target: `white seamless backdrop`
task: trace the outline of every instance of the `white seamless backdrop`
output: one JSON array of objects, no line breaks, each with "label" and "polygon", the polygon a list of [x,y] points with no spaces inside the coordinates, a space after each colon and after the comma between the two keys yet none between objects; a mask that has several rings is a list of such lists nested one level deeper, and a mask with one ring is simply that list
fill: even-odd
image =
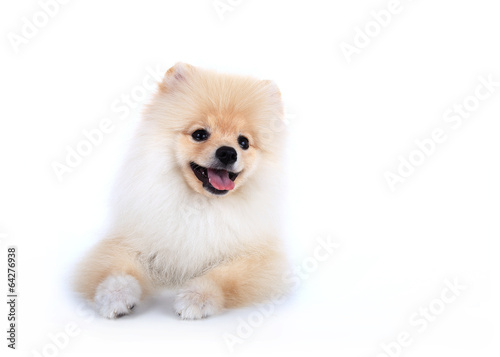
[{"label": "white seamless backdrop", "polygon": [[[374,356],[499,356],[500,350],[499,182],[500,86],[499,5],[490,0],[445,0],[267,1],[261,0],[129,1],[26,0],[1,2],[0,131],[0,264],[2,292],[7,296],[7,246],[18,247],[17,350],[7,348],[8,304],[1,308],[1,356],[108,356],[205,355],[224,356],[283,355]],[[289,139],[286,238],[294,268],[290,274],[296,286],[292,297],[283,301],[231,311],[200,321],[180,321],[172,310],[172,297],[168,292],[145,303],[131,316],[114,321],[99,318],[70,291],[69,280],[76,261],[99,239],[106,227],[109,191],[141,111],[157,81],[178,60],[200,66],[274,80],[279,86],[286,104]]]}]

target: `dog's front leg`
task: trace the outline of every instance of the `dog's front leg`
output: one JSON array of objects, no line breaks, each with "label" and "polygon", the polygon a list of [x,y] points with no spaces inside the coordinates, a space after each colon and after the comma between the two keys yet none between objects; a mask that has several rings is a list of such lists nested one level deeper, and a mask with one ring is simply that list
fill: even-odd
[{"label": "dog's front leg", "polygon": [[286,292],[286,285],[283,278],[283,274],[286,268],[285,258],[278,250],[265,247],[264,249],[244,255],[229,262],[215,267],[202,276],[189,280],[180,290],[177,295],[174,307],[179,316],[184,319],[198,319],[215,314],[226,308],[233,308],[246,306],[278,297]]}]

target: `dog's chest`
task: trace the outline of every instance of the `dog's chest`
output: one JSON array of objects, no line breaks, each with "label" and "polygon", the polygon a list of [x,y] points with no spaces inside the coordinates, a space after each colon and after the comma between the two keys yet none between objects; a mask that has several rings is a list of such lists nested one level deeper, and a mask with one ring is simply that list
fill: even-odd
[{"label": "dog's chest", "polygon": [[257,227],[252,225],[241,211],[237,211],[223,213],[219,210],[208,211],[192,207],[184,207],[180,206],[178,210],[169,216],[164,218],[162,226],[155,234],[148,235],[147,243],[138,248],[140,261],[154,282],[159,285],[178,285],[191,278],[200,275],[223,262],[231,259],[251,248],[252,242],[257,241]]}]

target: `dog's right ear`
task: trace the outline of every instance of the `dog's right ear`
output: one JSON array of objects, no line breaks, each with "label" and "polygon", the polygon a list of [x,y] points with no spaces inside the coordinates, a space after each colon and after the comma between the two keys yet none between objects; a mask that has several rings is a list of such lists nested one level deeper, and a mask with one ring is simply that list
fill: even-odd
[{"label": "dog's right ear", "polygon": [[168,90],[166,91],[173,89],[179,83],[186,81],[190,75],[194,71],[194,67],[186,63],[178,62],[166,72],[164,77],[160,85],[161,89]]}]

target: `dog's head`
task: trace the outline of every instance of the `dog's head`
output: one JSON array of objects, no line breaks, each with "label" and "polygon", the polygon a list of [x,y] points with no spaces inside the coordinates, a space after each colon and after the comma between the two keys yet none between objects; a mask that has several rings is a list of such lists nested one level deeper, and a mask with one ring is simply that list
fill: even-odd
[{"label": "dog's head", "polygon": [[247,77],[223,74],[194,67],[186,64],[178,63],[168,71],[159,87],[158,93],[146,112],[146,119],[154,120],[159,123],[158,130],[164,133],[170,142],[175,161],[187,184],[195,191],[207,196],[222,196],[238,190],[253,175],[258,175],[259,165],[279,160],[282,143],[283,119],[283,107],[280,93],[274,82]]}]

